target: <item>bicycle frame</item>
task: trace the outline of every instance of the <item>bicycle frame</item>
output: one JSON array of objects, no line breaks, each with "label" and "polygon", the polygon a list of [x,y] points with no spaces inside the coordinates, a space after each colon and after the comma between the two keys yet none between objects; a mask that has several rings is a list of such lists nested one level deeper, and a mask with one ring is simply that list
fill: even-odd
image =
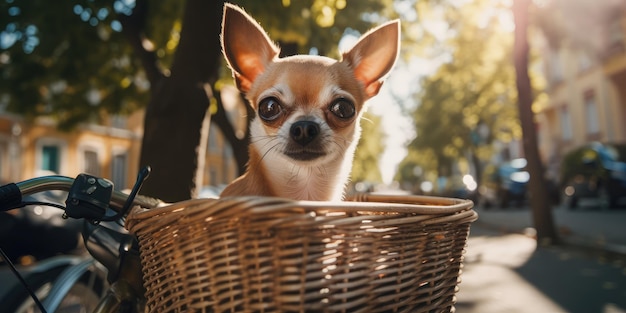
[{"label": "bicycle frame", "polygon": [[98,266],[98,263],[92,257],[68,257],[67,261],[71,264],[57,277],[47,297],[42,302],[45,309],[49,312],[55,312],[58,308],[65,295],[69,292],[70,288],[86,273],[88,273],[91,267]]}]

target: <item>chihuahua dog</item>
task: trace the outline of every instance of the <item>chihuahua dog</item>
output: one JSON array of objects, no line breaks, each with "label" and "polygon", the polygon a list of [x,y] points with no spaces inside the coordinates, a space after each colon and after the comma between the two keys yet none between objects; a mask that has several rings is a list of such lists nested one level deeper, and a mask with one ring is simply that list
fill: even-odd
[{"label": "chihuahua dog", "polygon": [[394,66],[399,50],[399,21],[395,20],[371,30],[360,38],[353,48],[344,53],[341,61],[321,56],[301,55],[279,58],[279,50],[256,21],[240,8],[230,4],[225,4],[221,40],[224,55],[232,72],[238,88],[247,98],[256,114],[250,125],[251,141],[249,148],[249,162],[245,173],[225,188],[221,197],[248,195],[273,196],[298,200],[330,201],[343,199],[345,187],[348,181],[355,149],[360,136],[359,120],[364,110],[364,102],[377,94],[382,84],[382,79]]}]

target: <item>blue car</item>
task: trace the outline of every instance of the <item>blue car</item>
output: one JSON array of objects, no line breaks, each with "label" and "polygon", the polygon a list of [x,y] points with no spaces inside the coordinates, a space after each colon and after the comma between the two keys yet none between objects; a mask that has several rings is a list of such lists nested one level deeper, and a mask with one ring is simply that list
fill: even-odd
[{"label": "blue car", "polygon": [[484,172],[482,185],[479,190],[481,198],[480,203],[486,208],[496,205],[502,208],[507,208],[513,203],[520,206],[527,200],[527,188],[530,176],[526,169],[527,161],[523,158],[518,158],[503,163],[498,166],[492,165],[487,167]]}]

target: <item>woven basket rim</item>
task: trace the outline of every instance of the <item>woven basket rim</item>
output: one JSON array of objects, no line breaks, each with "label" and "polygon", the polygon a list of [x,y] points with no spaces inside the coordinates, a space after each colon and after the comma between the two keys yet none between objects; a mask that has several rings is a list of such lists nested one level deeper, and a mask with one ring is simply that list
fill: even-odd
[{"label": "woven basket rim", "polygon": [[450,220],[466,219],[470,222],[477,220],[477,215],[473,209],[473,201],[453,198],[413,195],[393,195],[359,194],[345,201],[299,201],[281,198],[251,196],[220,198],[213,198],[193,199],[182,201],[151,209],[136,207],[129,214],[126,221],[126,228],[132,231],[134,226],[148,219],[158,216],[162,216],[186,210],[204,210],[206,216],[212,216],[219,217],[240,214],[244,211],[248,214],[258,214],[297,209],[309,212],[329,213],[336,212],[358,212],[416,214],[424,216],[430,216],[428,224],[444,222]]}]

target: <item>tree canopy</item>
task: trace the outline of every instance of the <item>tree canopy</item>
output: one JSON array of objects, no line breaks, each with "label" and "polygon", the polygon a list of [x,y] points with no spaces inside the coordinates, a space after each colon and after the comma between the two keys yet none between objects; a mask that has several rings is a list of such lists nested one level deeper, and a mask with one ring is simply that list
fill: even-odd
[{"label": "tree canopy", "polygon": [[403,181],[433,180],[438,176],[449,176],[454,166],[466,172],[472,159],[467,156],[473,154],[484,161],[492,154],[490,143],[495,139],[505,143],[520,138],[521,134],[517,113],[514,69],[512,65],[512,38],[510,33],[503,29],[497,13],[485,15],[486,1],[476,1],[446,11],[447,18],[451,20],[448,39],[443,42],[441,49],[449,53],[449,60],[441,65],[434,75],[424,78],[421,85],[421,90],[417,95],[418,106],[412,111],[417,135],[408,146],[409,153],[400,166],[396,179]]},{"label": "tree canopy", "polygon": [[[8,110],[32,117],[46,115],[55,117],[65,129],[82,121],[98,119],[98,112],[128,113],[145,106],[149,99],[150,83],[145,68],[133,50],[132,43],[124,32],[129,28],[140,27],[143,34],[142,43],[145,49],[154,52],[159,66],[167,74],[180,39],[185,1],[169,0],[148,3],[144,25],[127,24],[128,18],[141,2],[133,0],[81,0],[31,1],[1,0],[0,6],[0,75],[5,83],[0,86],[0,101]],[[337,55],[336,45],[347,28],[363,32],[375,23],[358,17],[364,14],[378,12],[383,6],[377,1],[286,1],[237,1],[258,19],[277,41],[297,43],[299,52],[308,53],[311,48]]]},{"label": "tree canopy", "polygon": [[[133,50],[123,31],[123,22],[135,8],[135,2],[126,0],[93,0],[27,1],[2,0],[0,6],[0,74],[4,82],[0,87],[0,97],[7,110],[31,117],[46,115],[55,117],[63,128],[69,128],[80,122],[97,119],[99,112],[128,113],[146,105],[149,94],[150,84],[139,60],[133,56]],[[145,32],[151,39],[144,44],[153,46],[163,66],[167,68],[175,49],[176,29],[180,30],[180,15],[183,5],[177,1],[164,1],[150,10],[150,22],[146,24]]]}]

